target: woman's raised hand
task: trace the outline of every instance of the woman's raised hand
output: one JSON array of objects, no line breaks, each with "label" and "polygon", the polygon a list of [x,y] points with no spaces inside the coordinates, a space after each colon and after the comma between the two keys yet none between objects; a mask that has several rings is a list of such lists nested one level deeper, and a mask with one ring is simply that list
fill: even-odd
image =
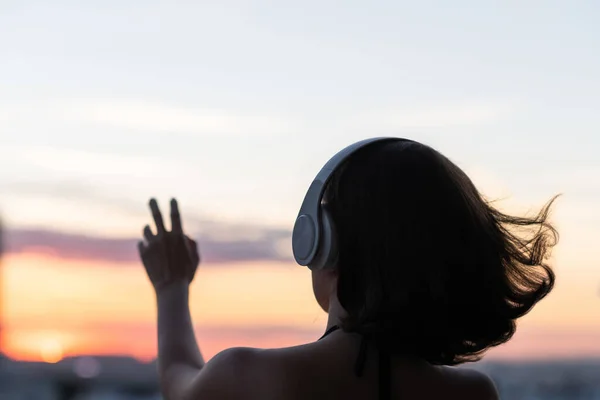
[{"label": "woman's raised hand", "polygon": [[196,242],[188,237],[184,233],[176,199],[171,199],[171,231],[166,230],[160,210],[155,199],[151,199],[149,204],[156,227],[156,233],[153,232],[149,225],[145,226],[143,232],[144,240],[140,241],[138,245],[139,254],[151,283],[157,291],[173,283],[184,283],[189,284],[193,279],[200,261],[200,258]]}]

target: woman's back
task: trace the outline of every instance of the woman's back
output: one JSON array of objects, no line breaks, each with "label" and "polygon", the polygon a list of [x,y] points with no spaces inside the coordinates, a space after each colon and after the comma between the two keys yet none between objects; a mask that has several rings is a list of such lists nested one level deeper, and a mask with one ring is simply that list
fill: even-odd
[{"label": "woman's back", "polygon": [[[243,390],[248,398],[291,400],[309,399],[314,400],[362,400],[379,399],[379,375],[376,349],[372,348],[368,350],[364,372],[360,378],[355,375],[354,367],[361,338],[357,335],[340,332],[335,332],[323,340],[313,343],[288,348],[264,350],[248,349],[230,349],[237,354],[216,362],[236,364],[238,382],[241,373],[246,376],[244,387],[235,390]],[[497,394],[493,384],[487,376],[472,370],[430,365],[423,361],[393,356],[391,366],[391,398],[404,400],[451,399],[477,400],[498,399]]]}]

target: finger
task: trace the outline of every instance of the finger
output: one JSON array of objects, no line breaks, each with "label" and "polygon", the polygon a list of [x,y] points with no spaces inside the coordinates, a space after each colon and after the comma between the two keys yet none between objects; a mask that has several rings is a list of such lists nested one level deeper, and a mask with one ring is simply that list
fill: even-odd
[{"label": "finger", "polygon": [[189,248],[197,248],[197,242],[194,240],[186,236],[187,242],[187,246],[188,244]]},{"label": "finger", "polygon": [[197,245],[195,241],[191,239],[188,238],[187,242],[186,244],[188,249],[192,254],[196,252],[197,252]]},{"label": "finger", "polygon": [[200,261],[200,256],[198,248],[198,245],[196,241],[190,238],[188,238],[188,248],[190,249],[191,253],[194,258],[194,261],[197,265]]},{"label": "finger", "polygon": [[154,198],[150,200],[149,204],[152,214],[154,220],[156,225],[157,230],[157,234],[162,234],[166,232],[165,228],[161,213],[156,200]]},{"label": "finger", "polygon": [[149,242],[155,238],[155,236],[151,230],[150,226],[148,225],[147,224],[144,228],[143,233],[144,238]]},{"label": "finger", "polygon": [[146,246],[143,241],[139,241],[137,245],[138,251],[140,255],[142,255],[146,248]]},{"label": "finger", "polygon": [[180,215],[177,202],[176,199],[172,199],[171,202],[171,224],[172,232],[177,233],[183,233],[183,229]]}]

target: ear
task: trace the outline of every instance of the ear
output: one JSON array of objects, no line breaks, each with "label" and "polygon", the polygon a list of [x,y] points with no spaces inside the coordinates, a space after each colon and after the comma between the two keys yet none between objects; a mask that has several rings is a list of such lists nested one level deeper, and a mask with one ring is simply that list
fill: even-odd
[{"label": "ear", "polygon": [[330,301],[333,294],[337,294],[337,272],[330,270],[316,270],[311,271],[313,293],[318,304],[325,312],[329,312]]}]

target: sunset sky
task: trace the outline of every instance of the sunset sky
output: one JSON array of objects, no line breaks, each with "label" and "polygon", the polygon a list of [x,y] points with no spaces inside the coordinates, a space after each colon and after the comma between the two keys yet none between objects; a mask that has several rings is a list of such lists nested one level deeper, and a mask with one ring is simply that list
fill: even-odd
[{"label": "sunset sky", "polygon": [[146,203],[154,195],[164,207],[172,195],[179,199],[186,229],[200,242],[204,260],[193,287],[192,308],[201,347],[208,357],[229,346],[283,346],[315,340],[322,332],[327,318],[312,299],[309,272],[291,262],[290,230],[306,189],[324,162],[339,149],[359,139],[376,136],[408,137],[435,147],[462,167],[486,196],[505,199],[500,203],[508,211],[525,212],[541,207],[553,194],[563,193],[552,214],[562,238],[552,257],[558,279],[555,291],[522,321],[513,341],[489,353],[489,358],[530,358],[600,356],[600,74],[600,5],[590,1],[507,1],[493,8],[476,1],[364,2],[302,1],[219,1],[181,2],[104,0],[81,2],[4,1],[0,5],[0,214],[6,226],[7,252],[3,259],[4,351],[13,358],[54,361],[69,354],[125,354],[149,360],[155,356],[154,297],[135,252],[135,242],[149,219]]}]

